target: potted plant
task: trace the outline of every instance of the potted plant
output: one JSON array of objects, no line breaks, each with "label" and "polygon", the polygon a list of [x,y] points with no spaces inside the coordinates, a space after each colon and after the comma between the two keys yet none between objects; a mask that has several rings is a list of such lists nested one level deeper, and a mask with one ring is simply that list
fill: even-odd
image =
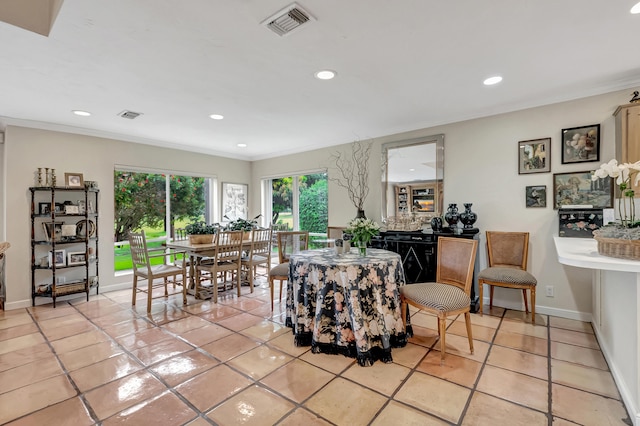
[{"label": "potted plant", "polygon": [[185,226],[185,230],[189,237],[190,244],[205,244],[212,243],[214,235],[215,235],[220,227],[219,224],[207,224],[203,221],[202,221],[189,224]]},{"label": "potted plant", "polygon": [[[260,214],[250,220],[241,218],[235,220],[231,220],[223,229],[231,231],[235,231],[242,230],[245,234],[244,236],[246,240],[248,237],[247,233],[249,233],[254,229],[258,228],[258,224],[257,220],[260,218],[261,214]],[[229,217],[225,215],[224,218],[229,220]]]}]

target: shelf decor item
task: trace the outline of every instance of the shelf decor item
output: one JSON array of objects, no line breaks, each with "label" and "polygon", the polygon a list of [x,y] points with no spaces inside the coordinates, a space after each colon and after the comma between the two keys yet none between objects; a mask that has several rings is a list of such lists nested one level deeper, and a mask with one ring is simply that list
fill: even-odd
[{"label": "shelf decor item", "polygon": [[471,211],[472,203],[464,203],[465,209],[460,215],[460,220],[463,224],[465,228],[469,229],[474,227],[473,226],[477,219],[477,214]]},{"label": "shelf decor item", "polygon": [[619,222],[607,224],[600,229],[593,232],[595,238],[598,243],[598,252],[603,255],[613,257],[634,260],[640,260],[640,222],[635,214],[635,192],[632,187],[640,182],[640,162],[618,164],[617,160],[613,159],[607,163],[603,164],[593,173],[592,180],[597,181],[605,179],[615,179],[619,192],[617,207]]},{"label": "shelf decor item", "polygon": [[65,173],[65,186],[71,188],[84,188],[83,174],[79,173]]},{"label": "shelf decor item", "polygon": [[329,180],[346,189],[349,197],[356,209],[358,218],[364,218],[364,203],[369,191],[369,173],[368,169],[370,153],[372,146],[372,142],[364,143],[360,141],[355,141],[351,143],[351,151],[348,155],[342,152],[336,152],[331,155],[331,160],[334,162],[337,173],[334,178],[330,173]]},{"label": "shelf decor item", "polygon": [[451,229],[456,228],[459,220],[459,215],[457,205],[456,203],[451,203],[448,208],[444,216],[445,219]]}]

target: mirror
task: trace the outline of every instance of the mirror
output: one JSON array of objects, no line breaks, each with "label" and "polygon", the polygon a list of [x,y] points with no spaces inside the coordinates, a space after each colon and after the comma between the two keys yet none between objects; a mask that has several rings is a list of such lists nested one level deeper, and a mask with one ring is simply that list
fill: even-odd
[{"label": "mirror", "polygon": [[[400,219],[406,223],[410,220],[412,228],[422,228],[422,225],[429,223],[432,217],[442,215],[442,211],[444,175],[444,134],[430,136],[409,140],[382,144],[382,162],[383,166],[382,177],[382,211],[383,221],[390,225],[389,219],[393,218],[394,223]],[[407,230],[419,230],[417,229],[403,229]]]}]

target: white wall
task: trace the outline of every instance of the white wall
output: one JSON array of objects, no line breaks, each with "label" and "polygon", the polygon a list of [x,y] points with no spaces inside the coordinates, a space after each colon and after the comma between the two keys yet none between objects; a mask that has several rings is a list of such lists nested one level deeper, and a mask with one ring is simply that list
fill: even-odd
[{"label": "white wall", "polygon": [[[530,251],[529,270],[538,278],[537,312],[590,321],[591,303],[591,279],[589,271],[559,265],[552,237],[558,233],[557,210],[553,210],[553,173],[594,170],[602,163],[614,157],[615,122],[612,115],[618,105],[628,103],[630,91],[626,90],[588,98],[409,132],[375,139],[370,166],[370,194],[365,203],[367,217],[381,220],[380,173],[381,144],[389,142],[443,133],[445,137],[445,169],[444,204],[457,203],[460,207],[467,202],[473,203],[472,210],[478,214],[476,225],[481,231],[480,268],[486,267],[486,256],[484,230],[530,231]],[[329,178],[333,175],[329,159],[332,152],[349,147],[344,145],[310,152],[254,162],[252,166],[253,179],[252,188],[257,188],[262,177],[289,174],[296,171],[329,167]],[[561,165],[561,129],[597,123],[601,124],[601,138],[600,161]],[[518,175],[518,141],[542,138],[551,137],[551,173]],[[329,182],[329,225],[341,226],[354,217],[356,211],[343,189]],[[525,208],[525,187],[532,185],[547,185],[547,208]],[[521,292],[496,288],[495,299],[498,305],[523,309]],[[544,289],[549,285],[554,286],[555,297],[546,297]],[[260,194],[252,192],[252,198]]]},{"label": "white wall", "polygon": [[[250,162],[244,161],[95,137],[48,131],[12,126],[6,128],[4,149],[6,180],[4,195],[6,199],[6,239],[12,246],[7,254],[6,274],[7,288],[6,310],[31,305],[30,238],[30,193],[28,188],[35,185],[35,175],[38,167],[55,168],[59,186],[64,183],[64,172],[77,172],[83,174],[85,180],[97,181],[100,189],[99,235],[100,290],[122,283],[131,283],[131,276],[115,277],[113,270],[113,238],[114,208],[113,177],[114,165],[126,165],[179,172],[183,171],[217,177],[219,194],[221,182],[250,183]],[[38,298],[35,303],[49,303],[52,299]]]}]

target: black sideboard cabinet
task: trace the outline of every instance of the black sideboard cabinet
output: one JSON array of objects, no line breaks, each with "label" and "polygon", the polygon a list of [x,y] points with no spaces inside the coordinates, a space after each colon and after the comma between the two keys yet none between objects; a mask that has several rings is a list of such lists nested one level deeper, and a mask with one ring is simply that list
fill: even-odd
[{"label": "black sideboard cabinet", "polygon": [[[437,258],[437,246],[439,237],[448,237],[472,239],[479,239],[478,229],[474,228],[461,234],[455,234],[451,232],[442,232],[424,233],[420,231],[392,231],[382,232],[377,236],[373,237],[370,244],[373,248],[380,248],[398,253],[401,257],[407,284],[423,282],[434,282],[436,278]],[[473,284],[471,290],[471,312],[476,313],[479,309],[479,303],[477,293],[477,276],[479,267],[478,254],[476,254]]]}]

